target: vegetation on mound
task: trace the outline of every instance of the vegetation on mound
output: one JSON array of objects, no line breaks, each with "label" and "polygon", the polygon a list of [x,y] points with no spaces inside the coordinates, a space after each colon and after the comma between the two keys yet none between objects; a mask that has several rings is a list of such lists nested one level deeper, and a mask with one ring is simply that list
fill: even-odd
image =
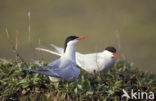
[{"label": "vegetation on mound", "polygon": [[[121,100],[121,95],[123,94],[122,89],[125,89],[129,94],[131,91],[131,89],[145,91],[145,92],[156,91],[156,75],[152,74],[153,73],[144,72],[132,67],[130,64],[125,61],[117,61],[113,68],[109,71],[106,73],[103,72],[99,73],[94,74],[96,75],[89,74],[82,70],[81,69],[81,74],[77,80],[72,82],[61,81],[61,82],[54,83],[50,81],[48,77],[43,75],[26,71],[19,69],[19,67],[29,68],[37,68],[37,65],[34,63],[29,63],[27,67],[22,63],[15,61],[0,60],[0,99],[1,101],[10,100],[19,100],[23,101],[27,100],[36,101],[49,101],[56,100],[54,101],[61,100],[75,100],[73,101],[87,100],[92,101],[90,100],[109,101],[117,101]],[[46,63],[42,62],[41,63],[45,65]],[[126,97],[122,99],[126,100]]]}]

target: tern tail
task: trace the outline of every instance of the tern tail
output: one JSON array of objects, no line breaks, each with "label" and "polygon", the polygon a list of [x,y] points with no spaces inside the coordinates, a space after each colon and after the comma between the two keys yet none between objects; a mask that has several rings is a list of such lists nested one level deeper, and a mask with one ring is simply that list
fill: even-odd
[{"label": "tern tail", "polygon": [[50,44],[58,53],[63,54],[64,53],[64,49],[53,44]]},{"label": "tern tail", "polygon": [[61,54],[47,49],[41,48],[36,48],[36,50],[43,51],[53,54],[59,56],[61,56]]}]

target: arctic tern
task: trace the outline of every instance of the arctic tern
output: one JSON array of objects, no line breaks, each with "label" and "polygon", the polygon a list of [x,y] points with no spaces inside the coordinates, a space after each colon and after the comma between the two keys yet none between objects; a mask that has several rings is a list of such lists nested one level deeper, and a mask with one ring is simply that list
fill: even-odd
[{"label": "arctic tern", "polygon": [[86,37],[80,37],[74,36],[70,36],[66,38],[65,43],[64,52],[60,58],[50,63],[46,66],[43,66],[39,64],[40,65],[39,67],[43,69],[41,70],[30,69],[22,68],[24,70],[38,73],[49,76],[51,81],[56,82],[60,80],[60,79],[64,79],[68,81],[76,80],[78,77],[80,73],[80,69],[76,67],[75,52],[76,43],[80,40],[88,38]]}]

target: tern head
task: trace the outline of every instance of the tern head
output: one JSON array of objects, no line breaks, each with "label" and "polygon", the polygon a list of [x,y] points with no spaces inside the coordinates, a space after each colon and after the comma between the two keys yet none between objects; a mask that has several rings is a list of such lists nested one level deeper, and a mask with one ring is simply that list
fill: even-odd
[{"label": "tern head", "polygon": [[113,46],[109,46],[104,49],[112,53],[112,56],[117,59],[119,59],[118,54],[117,56],[116,50]]},{"label": "tern head", "polygon": [[88,38],[86,37],[80,37],[74,36],[70,36],[66,38],[64,48],[64,53],[66,51],[66,47],[70,45],[74,45],[80,40]]}]

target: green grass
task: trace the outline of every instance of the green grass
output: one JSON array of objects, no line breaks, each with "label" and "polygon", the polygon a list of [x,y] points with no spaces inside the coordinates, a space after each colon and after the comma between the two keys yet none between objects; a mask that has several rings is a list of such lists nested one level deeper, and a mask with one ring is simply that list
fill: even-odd
[{"label": "green grass", "polygon": [[[131,89],[139,89],[146,92],[152,91],[156,91],[156,75],[151,73],[141,71],[136,68],[132,68],[130,64],[125,61],[117,61],[115,65],[111,70],[106,73],[100,73],[93,75],[89,74],[82,70],[81,69],[81,74],[77,80],[72,82],[60,81],[62,82],[54,83],[50,82],[49,78],[46,76],[35,73],[30,72],[19,69],[19,67],[32,68],[36,68],[37,65],[33,63],[29,63],[28,65],[29,67],[23,66],[25,65],[19,62],[15,61],[0,60],[0,100],[3,101],[13,100],[30,101],[49,101],[56,100],[54,101],[61,100],[71,100],[78,101],[82,100],[87,101],[85,100],[92,101],[90,100],[111,101],[119,101],[121,98],[122,93],[122,89],[124,89],[130,93]],[[47,63],[41,62],[42,64],[46,64]]]}]

